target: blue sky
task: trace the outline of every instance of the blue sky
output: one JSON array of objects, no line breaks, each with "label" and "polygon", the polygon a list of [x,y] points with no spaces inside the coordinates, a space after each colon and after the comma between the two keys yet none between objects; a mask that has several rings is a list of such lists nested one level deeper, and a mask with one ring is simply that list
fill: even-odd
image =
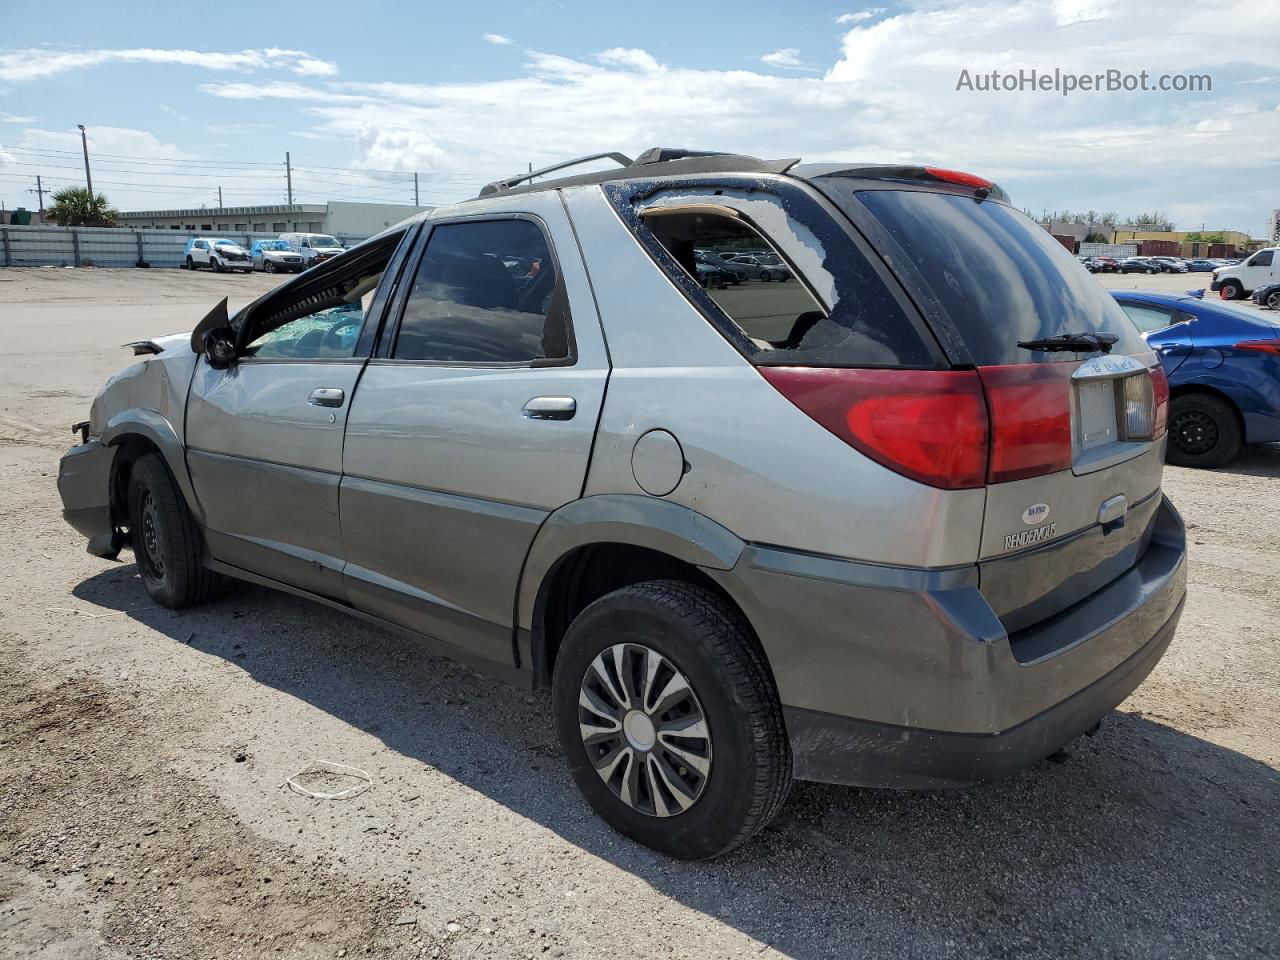
[{"label": "blue sky", "polygon": [[[1165,211],[1183,228],[1235,228],[1261,235],[1271,209],[1280,206],[1280,72],[1269,37],[1280,37],[1280,7],[1274,4],[1165,0],[1159,17],[1129,0],[1030,0],[1003,4],[960,2],[657,4],[616,8],[600,3],[404,3],[313,0],[264,4],[28,2],[5,0],[0,11],[0,200],[31,205],[35,173],[53,184],[80,183],[77,122],[89,127],[95,185],[122,209],[215,205],[220,184],[227,204],[284,201],[284,151],[297,165],[295,199],[412,199],[411,172],[419,171],[424,203],[470,196],[482,182],[523,168],[606,148],[633,154],[655,143],[741,151],[773,157],[936,163],[999,179],[1020,207],[1118,212]],[[1210,74],[1214,89],[1195,93],[999,92],[956,91],[959,74],[1021,69]]]}]

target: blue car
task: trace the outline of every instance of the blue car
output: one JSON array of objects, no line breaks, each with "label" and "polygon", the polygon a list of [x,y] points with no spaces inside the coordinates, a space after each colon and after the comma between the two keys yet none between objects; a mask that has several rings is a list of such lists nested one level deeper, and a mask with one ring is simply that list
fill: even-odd
[{"label": "blue car", "polygon": [[1113,291],[1112,295],[1136,325],[1160,358],[1170,386],[1167,460],[1175,465],[1208,468],[1223,466],[1237,454],[1244,443],[1280,442],[1280,325],[1254,309],[1200,299],[1195,296],[1135,291]]}]

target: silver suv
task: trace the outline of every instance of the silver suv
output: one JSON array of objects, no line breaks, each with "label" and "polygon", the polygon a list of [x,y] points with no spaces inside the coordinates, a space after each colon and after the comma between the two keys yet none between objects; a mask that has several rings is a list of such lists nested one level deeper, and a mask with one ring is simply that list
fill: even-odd
[{"label": "silver suv", "polygon": [[[1014,773],[1094,727],[1146,677],[1169,645],[1186,593],[1184,526],[1160,490],[1168,388],[1157,360],[1110,296],[1049,236],[985,179],[940,168],[799,163],[656,148],[615,171],[493,183],[477,198],[416,217],[280,286],[229,318],[224,301],[190,333],[135,344],[143,358],[105,386],[59,472],[66,518],[102,557],[131,545],[145,587],[156,602],[177,609],[205,600],[219,574],[280,588],[408,633],[425,647],[529,687],[550,686],[556,729],[572,776],[593,808],[621,833],[679,858],[707,858],[739,845],[775,816],[793,778],[896,789],[969,785]],[[694,254],[770,249],[795,282],[701,287]]]}]

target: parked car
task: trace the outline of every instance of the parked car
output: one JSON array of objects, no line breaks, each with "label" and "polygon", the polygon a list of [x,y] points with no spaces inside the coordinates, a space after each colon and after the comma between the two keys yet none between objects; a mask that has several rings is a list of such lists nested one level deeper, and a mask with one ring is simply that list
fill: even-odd
[{"label": "parked car", "polygon": [[1246,443],[1280,442],[1280,325],[1248,308],[1232,306],[1185,295],[1114,290],[1112,295],[1158,353],[1170,385],[1168,461],[1177,465],[1212,468],[1228,464]]},{"label": "parked car", "polygon": [[736,265],[745,268],[748,276],[752,279],[763,281],[787,281],[790,277],[790,270],[782,260],[775,255],[738,255],[724,262],[732,266]]},{"label": "parked car", "polygon": [[1252,299],[1261,306],[1273,310],[1280,311],[1280,281],[1265,284],[1255,289],[1252,295]]},{"label": "parked car", "polygon": [[254,269],[270,273],[281,272],[299,272],[305,267],[301,253],[294,252],[286,241],[280,239],[254,241],[250,253]]},{"label": "parked car", "polygon": [[707,250],[695,250],[695,261],[699,267],[699,277],[717,277],[720,284],[737,285],[742,283],[748,279],[746,268],[740,265],[735,265]]},{"label": "parked car", "polygon": [[[426,212],[288,281],[229,316],[224,299],[187,334],[136,343],[143,359],[104,386],[58,472],[65,517],[102,557],[131,545],[141,583],[157,605],[178,609],[204,601],[217,573],[279,588],[407,633],[424,646],[526,685],[548,687],[554,725],[571,775],[592,807],[622,834],[679,858],[711,857],[744,842],[778,813],[792,778],[893,788],[955,787],[1007,776],[1092,729],[1143,680],[1167,649],[1183,605],[1186,571],[1184,525],[1162,492],[1167,383],[1155,355],[1100,284],[1082,282],[1070,255],[988,179],[938,168],[769,162],[659,148],[612,171],[524,183],[548,170],[490,184],[477,199]],[[692,245],[776,247],[803,282],[706,290],[697,281]],[[518,289],[505,263],[539,260],[535,282]]]},{"label": "parked car", "polygon": [[741,282],[739,278],[730,271],[722,269],[707,262],[699,260],[695,263],[696,278],[703,287],[723,287]]},{"label": "parked car", "polygon": [[1127,274],[1130,273],[1138,273],[1155,274],[1163,272],[1161,267],[1149,259],[1137,257],[1124,258],[1119,262],[1120,272]]},{"label": "parked car", "polygon": [[337,256],[345,249],[337,239],[329,235],[310,233],[282,233],[279,239],[287,243],[290,249],[302,257],[304,269]]},{"label": "parked car", "polygon": [[209,268],[216,272],[239,270],[248,273],[252,271],[253,265],[248,251],[238,244],[223,238],[193,238],[187,241],[184,251],[184,262],[187,269],[194,270],[204,267]]},{"label": "parked car", "polygon": [[1095,272],[1109,273],[1112,272],[1120,272],[1120,262],[1115,258],[1110,256],[1101,255],[1090,258]]},{"label": "parked car", "polygon": [[1193,258],[1186,261],[1190,272],[1211,272],[1220,265],[1216,262],[1208,259],[1200,258]]},{"label": "parked car", "polygon": [[1280,258],[1276,254],[1280,251],[1280,247],[1273,247],[1257,251],[1244,262],[1229,266],[1225,266],[1215,270],[1210,286],[1211,290],[1219,293],[1220,297],[1225,300],[1237,300],[1248,296],[1258,287],[1276,281],[1280,281]]},{"label": "parked car", "polygon": [[1162,256],[1156,256],[1147,258],[1159,267],[1163,272],[1170,273],[1184,273],[1188,272],[1188,268],[1185,262],[1179,258]]}]

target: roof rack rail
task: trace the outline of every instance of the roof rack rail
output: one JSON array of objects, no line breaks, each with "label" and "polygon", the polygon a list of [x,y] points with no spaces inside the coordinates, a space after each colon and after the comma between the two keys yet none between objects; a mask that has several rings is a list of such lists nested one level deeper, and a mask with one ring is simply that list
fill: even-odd
[{"label": "roof rack rail", "polygon": [[558,170],[601,159],[612,159],[623,167],[631,166],[635,161],[620,152],[601,152],[561,162],[523,174],[495,181],[485,185],[479,193],[481,197],[503,192],[535,178]]}]

